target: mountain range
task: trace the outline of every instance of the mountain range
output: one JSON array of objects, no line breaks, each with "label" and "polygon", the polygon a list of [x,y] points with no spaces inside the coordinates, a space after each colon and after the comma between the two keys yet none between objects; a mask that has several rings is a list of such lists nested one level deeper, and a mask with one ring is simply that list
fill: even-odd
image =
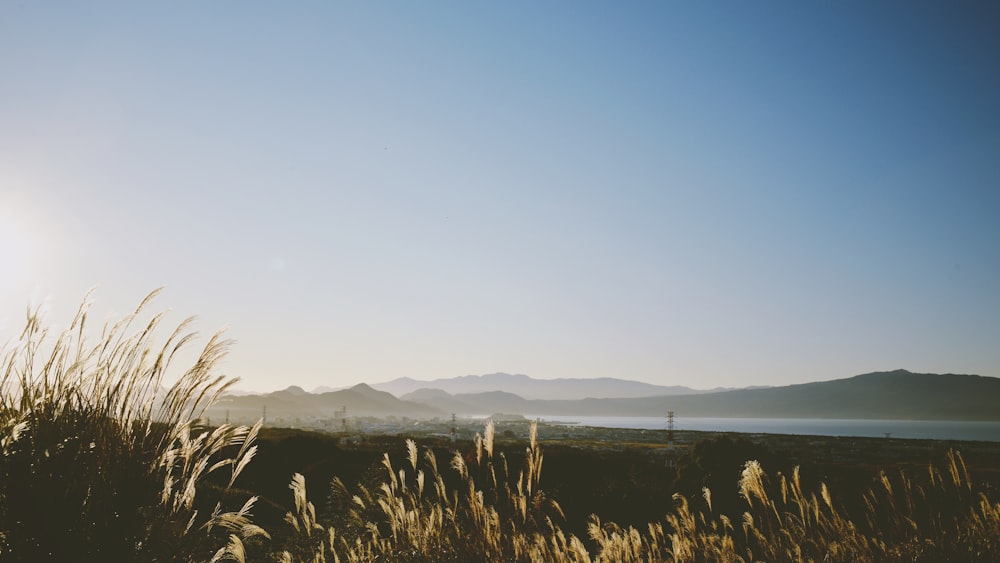
[{"label": "mountain range", "polygon": [[328,418],[364,416],[384,417],[389,416],[421,418],[428,418],[443,415],[442,411],[436,407],[400,399],[387,392],[377,390],[364,383],[345,389],[320,393],[310,393],[295,385],[279,391],[261,394],[224,395],[208,412],[210,417],[224,417],[242,421],[253,420],[263,416],[271,420],[279,419],[292,420],[296,418]]},{"label": "mountain range", "polygon": [[891,372],[876,372],[843,379],[770,388],[742,389],[696,394],[622,398],[590,398],[578,400],[530,400],[507,392],[465,393],[451,394],[440,390],[424,389],[404,395],[400,398],[454,412],[486,414],[496,412],[559,415],[626,416],[663,416],[668,410],[687,417],[914,419],[941,420],[1000,420],[1000,379],[970,375],[910,373],[904,369]]},{"label": "mountain range", "polygon": [[[951,374],[924,374],[897,370],[889,372],[875,372],[842,379],[777,387],[698,392],[687,388],[665,387],[607,378],[588,386],[585,379],[538,380],[523,376],[497,374],[423,382],[403,378],[380,384],[381,390],[363,383],[344,390],[309,393],[297,387],[260,395],[226,396],[212,410],[217,415],[223,411],[242,416],[258,416],[265,409],[274,416],[337,417],[345,406],[347,416],[405,416],[415,418],[434,418],[452,414],[487,416],[496,413],[540,415],[661,416],[670,410],[683,417],[810,418],[959,420],[1000,420],[1000,378]],[[486,391],[456,392],[456,389],[487,389],[505,381],[515,382],[517,390],[533,392],[532,397],[562,397],[558,398],[530,398],[497,387]],[[383,388],[406,389],[435,382],[447,389],[420,387],[394,395]],[[616,381],[628,396],[614,396]],[[644,385],[651,389],[649,395],[635,396]]]},{"label": "mountain range", "polygon": [[373,384],[373,388],[389,392],[399,397],[423,389],[439,389],[452,394],[480,393],[498,391],[513,393],[525,399],[551,399],[620,398],[643,397],[663,395],[686,395],[712,392],[705,390],[697,390],[682,386],[665,386],[636,381],[608,377],[590,378],[537,379],[519,374],[494,373],[483,375],[469,375],[447,379],[419,380],[403,377],[386,382]]}]

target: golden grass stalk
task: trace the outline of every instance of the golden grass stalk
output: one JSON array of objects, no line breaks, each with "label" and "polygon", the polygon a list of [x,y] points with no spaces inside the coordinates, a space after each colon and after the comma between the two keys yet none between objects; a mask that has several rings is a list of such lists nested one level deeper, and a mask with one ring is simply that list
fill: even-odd
[{"label": "golden grass stalk", "polygon": [[[256,451],[252,443],[258,428],[224,426],[209,430],[199,419],[206,408],[236,380],[216,374],[216,367],[231,345],[219,332],[211,337],[190,367],[182,372],[167,390],[163,388],[175,356],[197,339],[189,318],[179,323],[160,346],[155,341],[167,314],[161,312],[141,320],[159,290],[149,293],[133,311],[117,321],[105,323],[96,340],[90,341],[88,317],[92,300],[89,292],[66,329],[54,336],[46,326],[40,308],[28,309],[24,328],[17,340],[4,346],[0,355],[0,532],[7,552],[18,553],[21,560],[57,557],[97,560],[135,559],[174,542],[173,560],[200,552],[215,523],[227,529],[246,521],[249,510],[226,513],[219,504],[199,519],[196,498],[200,483],[222,467],[230,467],[230,487]],[[202,530],[207,537],[196,540],[189,537],[192,530]],[[44,513],[34,507],[48,506]]]}]

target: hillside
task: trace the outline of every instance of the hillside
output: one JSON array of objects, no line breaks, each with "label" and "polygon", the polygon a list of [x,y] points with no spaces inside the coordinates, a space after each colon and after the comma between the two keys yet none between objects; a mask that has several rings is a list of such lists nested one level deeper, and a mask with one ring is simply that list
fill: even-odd
[{"label": "hillside", "polygon": [[266,412],[268,419],[305,417],[332,418],[338,416],[338,411],[345,408],[347,416],[400,417],[404,416],[416,418],[440,416],[444,412],[426,404],[402,400],[387,392],[376,390],[366,384],[359,384],[348,389],[322,393],[309,393],[296,386],[270,393],[222,397],[209,411],[211,417],[228,417],[236,420],[257,419]]},{"label": "hillside", "polygon": [[844,379],[771,388],[734,390],[694,395],[570,400],[529,400],[507,393],[436,394],[406,395],[406,399],[417,400],[446,411],[465,404],[471,413],[506,412],[528,414],[616,416],[662,416],[668,409],[686,417],[833,418],[959,420],[1000,420],[1000,379],[970,375],[910,373],[904,369],[890,372],[876,372]]},{"label": "hillside", "polygon": [[699,397],[689,397],[682,401],[668,401],[674,410],[684,410],[688,416],[698,413],[703,416],[773,416],[788,417],[956,420],[1000,420],[1000,379],[973,375],[911,373],[905,369],[889,372],[875,372],[845,379],[758,390],[736,390]]}]

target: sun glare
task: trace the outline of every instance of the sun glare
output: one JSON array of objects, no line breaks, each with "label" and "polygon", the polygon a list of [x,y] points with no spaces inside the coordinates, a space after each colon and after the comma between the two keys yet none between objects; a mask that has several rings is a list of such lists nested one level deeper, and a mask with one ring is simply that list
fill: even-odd
[{"label": "sun glare", "polygon": [[14,290],[24,278],[29,264],[30,254],[30,239],[25,225],[8,208],[4,207],[0,209],[0,294],[7,295],[9,291]]}]

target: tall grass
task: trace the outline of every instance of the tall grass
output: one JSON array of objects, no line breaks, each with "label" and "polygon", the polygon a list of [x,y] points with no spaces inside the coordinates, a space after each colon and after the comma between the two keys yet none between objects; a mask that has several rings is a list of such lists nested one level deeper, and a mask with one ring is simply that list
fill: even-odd
[{"label": "tall grass", "polygon": [[731,562],[776,561],[805,562],[1000,561],[1000,501],[974,491],[960,453],[949,452],[942,468],[931,466],[923,479],[902,473],[894,477],[881,473],[866,495],[864,515],[852,515],[836,503],[825,484],[814,491],[804,490],[797,470],[772,480],[755,460],[747,462],[737,483],[746,508],[736,519],[713,512],[710,489],[694,500],[677,494],[663,519],[641,528],[625,528],[592,515],[587,538],[582,540],[560,529],[561,509],[539,487],[542,456],[533,426],[523,468],[515,475],[508,471],[504,455],[491,452],[492,426],[488,425],[483,436],[477,436],[471,461],[457,453],[450,463],[460,485],[447,488],[431,449],[420,458],[416,444],[408,440],[404,467],[395,468],[387,454],[382,461],[384,481],[374,489],[359,485],[353,494],[338,480],[334,481],[334,495],[351,498],[348,523],[338,528],[317,522],[315,510],[307,498],[304,479],[299,474],[292,483],[297,511],[288,515],[298,539],[295,549],[282,552],[283,561],[483,561],[622,562]]},{"label": "tall grass", "polygon": [[214,372],[230,344],[219,332],[208,340],[193,363],[172,382],[166,381],[174,358],[197,339],[189,318],[176,326],[159,346],[155,343],[166,313],[144,315],[157,291],[153,291],[128,316],[104,324],[96,340],[89,339],[89,293],[66,330],[52,335],[39,309],[28,309],[23,332],[0,351],[0,558],[7,561],[76,560],[206,560],[216,552],[214,537],[235,533],[247,538],[265,533],[247,519],[253,499],[241,504],[239,510],[227,511],[220,502],[205,509],[196,502],[200,484],[209,473],[228,472],[230,485],[256,452],[253,442],[259,428],[224,426],[209,430],[200,420],[205,408],[235,381]]},{"label": "tall grass", "polygon": [[436,454],[429,448],[421,455],[415,441],[408,440],[403,467],[396,468],[387,454],[382,459],[383,481],[374,490],[359,484],[354,494],[339,480],[334,481],[334,494],[351,500],[345,519],[348,524],[339,530],[316,523],[314,506],[307,500],[304,477],[296,475],[291,484],[295,498],[296,512],[288,514],[287,519],[299,536],[297,547],[282,554],[286,561],[455,561],[588,561],[588,555],[581,541],[564,533],[557,522],[562,519],[561,507],[538,487],[543,455],[537,441],[537,427],[532,425],[523,468],[515,473],[510,471],[505,455],[493,451],[494,426],[489,423],[483,434],[476,436],[474,453],[469,460],[460,452],[455,452],[448,465],[457,476],[458,486],[449,487],[440,471]]}]

